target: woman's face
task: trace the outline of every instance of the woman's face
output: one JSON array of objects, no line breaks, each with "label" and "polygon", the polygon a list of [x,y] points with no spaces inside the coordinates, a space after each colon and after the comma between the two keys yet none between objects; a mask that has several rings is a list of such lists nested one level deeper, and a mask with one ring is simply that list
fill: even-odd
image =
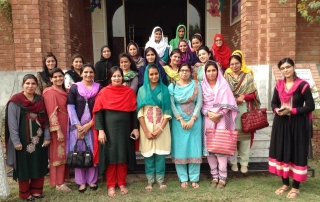
[{"label": "woman's face", "polygon": [[215,40],[216,45],[219,47],[223,45],[222,39],[219,37],[218,36]]},{"label": "woman's face", "polygon": [[23,89],[26,94],[34,94],[38,85],[37,84],[35,80],[31,78],[29,79],[27,79],[23,84]]},{"label": "woman's face", "polygon": [[285,78],[292,78],[294,75],[294,67],[290,64],[287,62],[285,63],[280,66],[280,70],[282,74]]},{"label": "woman's face", "polygon": [[183,27],[181,27],[180,29],[179,27],[178,34],[179,38],[182,39],[184,38],[185,31]]},{"label": "woman's face", "polygon": [[200,42],[197,38],[193,38],[192,41],[192,47],[196,52],[198,49],[202,44],[202,42]]},{"label": "woman's face", "polygon": [[75,58],[72,64],[72,67],[73,65],[74,69],[79,70],[81,70],[83,63],[83,62],[81,58]]},{"label": "woman's face", "polygon": [[188,66],[182,66],[180,69],[179,73],[180,79],[184,80],[188,80],[190,78],[191,74],[190,69],[189,70]]},{"label": "woman's face", "polygon": [[182,41],[180,41],[179,48],[182,53],[183,53],[187,52],[187,46],[186,42]]},{"label": "woman's face", "polygon": [[130,45],[129,48],[129,54],[132,56],[130,57],[135,57],[137,54],[137,49],[134,45]]},{"label": "woman's face", "polygon": [[231,70],[235,73],[239,73],[241,69],[241,65],[240,61],[236,60],[238,59],[232,58],[230,62],[230,66]]},{"label": "woman's face", "polygon": [[64,76],[61,72],[57,72],[55,73],[54,73],[52,78],[50,78],[50,80],[53,84],[53,86],[58,87],[62,87],[63,84],[64,86]]},{"label": "woman's face", "polygon": [[111,79],[111,84],[114,86],[118,86],[122,85],[122,82],[123,78],[120,71],[115,71],[112,76]]},{"label": "woman's face", "polygon": [[56,59],[55,61],[54,57],[48,57],[46,60],[46,65],[49,71],[50,70],[51,70],[55,68],[56,66]]},{"label": "woman's face", "polygon": [[154,85],[158,83],[159,79],[159,74],[158,69],[154,68],[149,68],[148,72],[148,76],[149,78],[150,84],[154,84]]},{"label": "woman's face", "polygon": [[154,52],[150,50],[149,50],[146,55],[146,59],[148,63],[155,63],[156,56]]},{"label": "woman's face", "polygon": [[120,60],[120,67],[123,71],[128,72],[126,71],[130,71],[130,67],[131,63],[129,59],[126,57],[121,57]]},{"label": "woman's face", "polygon": [[212,65],[211,65],[207,68],[206,72],[206,76],[208,81],[215,81],[217,78],[218,72],[216,68]]},{"label": "woman's face", "polygon": [[174,53],[171,57],[170,55],[170,60],[172,64],[177,65],[180,63],[181,57],[180,53]]},{"label": "woman's face", "polygon": [[202,62],[200,63],[205,63],[209,60],[210,56],[210,53],[208,53],[204,50],[200,50],[198,54],[199,60]]},{"label": "woman's face", "polygon": [[94,70],[90,67],[86,67],[83,69],[82,76],[84,81],[88,82],[92,82],[94,78]]},{"label": "woman's face", "polygon": [[155,34],[155,42],[160,42],[161,38],[162,38],[162,35],[161,31],[156,31]]},{"label": "woman's face", "polygon": [[102,56],[106,59],[109,59],[111,56],[111,52],[109,48],[107,47],[105,47],[102,52]]}]

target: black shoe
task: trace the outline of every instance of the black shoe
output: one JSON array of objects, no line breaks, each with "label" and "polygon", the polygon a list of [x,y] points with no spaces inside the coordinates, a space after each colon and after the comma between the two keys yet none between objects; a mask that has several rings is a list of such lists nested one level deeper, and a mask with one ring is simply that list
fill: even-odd
[{"label": "black shoe", "polygon": [[91,187],[90,185],[90,188],[91,190],[96,191],[98,189],[98,185]]},{"label": "black shoe", "polygon": [[38,199],[40,199],[44,198],[44,195],[40,194],[41,195],[33,195],[32,194],[33,198]]},{"label": "black shoe", "polygon": [[85,189],[79,190],[79,189],[77,190],[81,193],[84,193],[87,189],[87,187],[83,188]]},{"label": "black shoe", "polygon": [[26,201],[35,201],[35,198],[31,196],[31,197],[26,199]]}]

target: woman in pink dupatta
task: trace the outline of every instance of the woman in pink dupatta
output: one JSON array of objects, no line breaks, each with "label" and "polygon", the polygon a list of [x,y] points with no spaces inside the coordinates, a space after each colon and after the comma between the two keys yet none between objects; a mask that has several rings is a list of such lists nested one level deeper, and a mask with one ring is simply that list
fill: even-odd
[{"label": "woman in pink dupatta", "polygon": [[[235,119],[238,113],[238,109],[232,92],[227,82],[223,76],[216,63],[212,61],[208,61],[205,65],[203,72],[203,83],[202,81],[203,101],[202,112],[204,115],[204,132],[209,128],[213,128],[216,126],[217,129],[231,130],[235,130]],[[227,173],[227,160],[228,156],[226,155],[215,154],[210,152],[206,149],[206,135],[204,135],[203,153],[207,158],[211,169],[211,173],[213,177],[211,184],[211,187],[222,188],[226,185]]]},{"label": "woman in pink dupatta", "polygon": [[50,129],[51,143],[49,147],[50,173],[50,185],[55,186],[57,190],[64,192],[68,192],[72,190],[65,185],[65,179],[69,179],[69,169],[66,163],[66,140],[68,119],[67,106],[67,94],[64,85],[64,73],[60,68],[56,68],[50,72],[49,77],[52,84],[50,87],[44,89],[43,96],[47,113],[49,118]]}]

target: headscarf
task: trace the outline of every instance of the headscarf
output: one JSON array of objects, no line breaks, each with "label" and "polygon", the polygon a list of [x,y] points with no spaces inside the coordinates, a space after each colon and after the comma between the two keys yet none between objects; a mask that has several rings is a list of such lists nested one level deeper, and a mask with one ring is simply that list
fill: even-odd
[{"label": "headscarf", "polygon": [[[236,116],[238,115],[238,111],[237,104],[234,98],[234,96],[227,81],[226,81],[221,72],[217,68],[218,75],[217,75],[215,87],[212,89],[207,79],[206,73],[205,72],[205,68],[203,68],[203,80],[201,86],[202,86],[203,100],[202,110],[208,110],[217,113],[222,109],[226,109],[230,110],[231,120],[235,120]],[[234,121],[231,121],[231,125],[233,122],[233,126],[232,124],[229,129],[233,130],[235,128],[235,124]]]},{"label": "headscarf", "polygon": [[159,75],[159,82],[157,86],[153,89],[151,87],[148,75],[149,65],[146,68],[144,75],[144,81],[143,86],[139,89],[138,94],[137,100],[138,108],[137,106],[137,111],[138,113],[140,109],[146,105],[157,106],[161,109],[163,114],[171,115],[172,114],[171,107],[170,98],[168,89],[162,82],[160,71],[158,67]]},{"label": "headscarf", "polygon": [[[295,78],[293,86],[289,89],[291,90],[286,91],[285,84],[285,80],[283,79],[278,80],[276,84],[276,88],[278,92],[280,100],[284,103],[288,103],[290,100],[292,96],[299,86],[304,80],[303,80],[299,78]],[[309,86],[308,82],[307,85]]]},{"label": "headscarf", "polygon": [[107,74],[110,69],[111,69],[112,65],[112,61],[111,57],[107,59],[103,57],[103,53],[102,53],[104,48],[109,48],[110,52],[112,50],[107,46],[106,45],[101,47],[101,54],[100,61],[96,62],[95,67],[94,65],[95,71],[94,81],[101,84],[101,86],[105,87],[106,86],[108,85],[107,77],[109,76]]},{"label": "headscarf", "polygon": [[184,55],[184,53],[181,54],[181,59],[179,65],[183,64],[181,63],[187,63],[185,62],[190,63],[192,60],[192,52],[189,46],[187,41],[183,39],[181,40],[180,40],[178,44],[178,49],[180,46],[180,42],[182,41],[186,43],[187,47],[187,50]]},{"label": "headscarf", "polygon": [[130,81],[133,79],[138,75],[138,74],[139,73],[132,70],[131,70],[125,74],[124,75],[123,79],[125,83],[126,82]]},{"label": "headscarf", "polygon": [[[220,63],[221,63],[222,67],[226,69],[229,68],[229,59],[231,55],[231,51],[229,47],[227,45],[222,34],[216,34],[214,37],[214,41],[212,47],[213,52],[214,50],[214,56],[216,60]],[[221,38],[222,42],[222,46],[218,47],[215,42],[217,37]]]},{"label": "headscarf", "polygon": [[[133,61],[137,63],[141,58],[140,53],[139,47],[138,44],[133,41],[131,41],[128,45],[126,51],[127,49],[127,52],[131,57]],[[137,59],[135,61],[134,57],[132,57],[129,53],[129,48],[132,44],[133,45],[135,46],[137,50],[137,54],[136,55]]]},{"label": "headscarf", "polygon": [[[163,30],[158,26],[153,29],[152,34],[148,42],[146,43],[145,48],[145,49],[149,47],[153,47],[155,49],[161,59],[163,57],[168,46],[167,42],[164,41]],[[155,42],[155,30],[159,28],[160,29],[161,29],[162,38],[161,39],[159,43]]]},{"label": "headscarf", "polygon": [[[176,37],[174,39],[170,40],[169,44],[171,45],[172,49],[179,48],[179,44],[178,46],[180,40],[181,40],[178,34],[179,29],[183,27],[185,32],[184,31],[184,35],[183,39],[186,41],[188,41],[186,37],[187,34],[185,25],[182,24],[178,26],[176,30]],[[189,43],[187,42],[186,42],[187,44]]]},{"label": "headscarf", "polygon": [[100,84],[95,82],[92,82],[92,85],[90,89],[89,89],[85,86],[83,82],[78,82],[73,84],[76,85],[78,90],[78,93],[87,100],[95,96],[96,96],[99,91],[100,88]]},{"label": "headscarf", "polygon": [[[254,74],[252,70],[246,66],[246,64],[244,56],[241,50],[236,50],[231,54],[234,55],[237,53],[241,55],[241,62],[242,66],[241,67],[241,71],[245,72],[246,73],[251,73],[253,77],[254,75]],[[233,71],[229,68],[225,71],[225,75],[226,73],[230,73]]]}]

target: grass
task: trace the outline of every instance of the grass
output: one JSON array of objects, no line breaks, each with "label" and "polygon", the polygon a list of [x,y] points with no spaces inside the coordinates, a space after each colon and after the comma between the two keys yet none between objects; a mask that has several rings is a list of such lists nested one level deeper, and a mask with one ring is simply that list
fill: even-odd
[{"label": "grass", "polygon": [[[176,174],[166,174],[167,190],[161,191],[155,183],[152,192],[147,192],[143,189],[146,185],[146,177],[142,174],[128,175],[128,181],[129,195],[121,195],[117,188],[117,196],[113,198],[108,197],[105,183],[99,180],[99,188],[96,192],[89,189],[83,194],[77,191],[78,187],[72,179],[72,183],[68,185],[73,191],[70,193],[62,193],[49,186],[49,180],[46,176],[44,192],[45,198],[40,201],[57,201],[61,202],[68,201],[82,201],[86,202],[107,201],[129,201],[135,202],[146,201],[150,202],[157,201],[213,201],[221,202],[242,201],[288,201],[285,195],[281,196],[277,196],[274,191],[281,186],[281,178],[267,173],[251,173],[247,174],[235,173],[228,173],[228,177],[227,186],[223,189],[218,190],[210,187],[211,176],[207,173],[201,175],[199,184],[201,188],[194,190],[189,182],[189,188],[185,190],[180,188],[180,184]],[[291,199],[290,201],[320,201],[320,160],[314,159],[309,162],[310,166],[316,169],[316,177],[312,178],[310,177],[306,182],[301,184],[301,193],[297,199]],[[6,201],[19,201],[18,192],[18,184],[10,178],[8,178],[11,189],[11,197]]]}]

